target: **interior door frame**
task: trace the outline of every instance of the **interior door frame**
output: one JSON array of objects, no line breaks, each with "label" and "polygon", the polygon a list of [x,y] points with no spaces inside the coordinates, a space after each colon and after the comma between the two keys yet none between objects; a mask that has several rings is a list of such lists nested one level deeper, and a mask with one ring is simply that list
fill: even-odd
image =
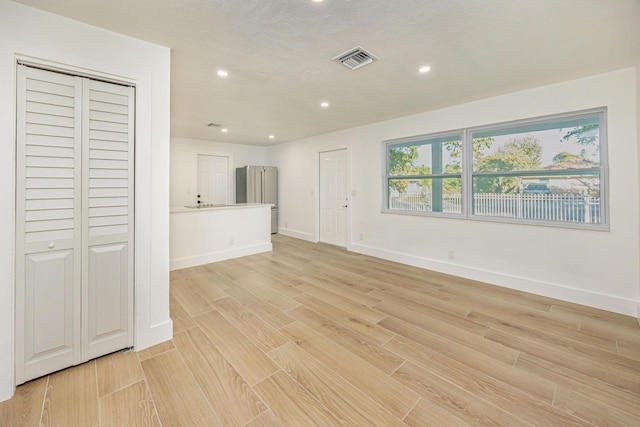
[{"label": "interior door frame", "polygon": [[325,153],[345,150],[345,163],[346,167],[345,180],[347,199],[347,206],[345,224],[345,244],[344,248],[350,249],[351,243],[351,213],[353,192],[351,189],[351,160],[349,146],[339,146],[339,147],[322,150],[317,151],[316,165],[317,169],[316,201],[317,205],[315,210],[316,214],[316,241],[321,243],[321,209],[322,165],[322,154]]}]

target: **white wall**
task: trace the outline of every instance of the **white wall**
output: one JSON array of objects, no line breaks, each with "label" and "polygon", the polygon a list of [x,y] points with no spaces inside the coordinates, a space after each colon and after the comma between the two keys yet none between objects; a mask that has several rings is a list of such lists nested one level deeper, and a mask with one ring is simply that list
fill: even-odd
[{"label": "white wall", "polygon": [[4,0],[0,0],[0,150],[0,227],[0,401],[10,398],[14,389],[14,214],[15,209],[14,184],[16,61],[17,57],[29,57],[34,60],[77,72],[129,81],[136,84],[136,153],[135,308],[135,345],[138,350],[171,338],[172,330],[168,302],[169,283],[168,279],[169,263],[169,141],[170,53],[169,49],[120,35]]},{"label": "white wall", "polygon": [[171,177],[170,196],[171,206],[182,206],[196,204],[197,166],[197,154],[226,156],[230,158],[229,166],[230,174],[230,203],[235,203],[235,168],[250,165],[265,165],[265,160],[266,147],[226,143],[204,140],[171,137]]},{"label": "white wall", "polygon": [[[640,57],[639,57],[636,64],[636,106],[637,124],[638,150],[638,161],[640,165]],[[640,324],[640,300],[637,303],[637,311],[636,315]],[[638,260],[638,267],[640,270],[640,260]],[[640,280],[638,283],[639,291],[640,294]],[[638,203],[640,203],[640,196],[638,199]]]},{"label": "white wall", "polygon": [[[271,147],[266,157],[280,169],[280,233],[314,241],[318,240],[318,151],[347,147],[350,153],[351,187],[355,194],[350,203],[350,250],[487,282],[631,315],[635,315],[640,297],[639,281],[640,237],[637,116],[636,111],[636,69],[628,69],[543,87],[337,132]],[[390,139],[599,107],[608,106],[608,135],[610,174],[610,231],[593,231],[443,218],[412,216],[381,213],[383,180],[382,141]],[[447,261],[448,248],[456,251],[456,261]]]}]

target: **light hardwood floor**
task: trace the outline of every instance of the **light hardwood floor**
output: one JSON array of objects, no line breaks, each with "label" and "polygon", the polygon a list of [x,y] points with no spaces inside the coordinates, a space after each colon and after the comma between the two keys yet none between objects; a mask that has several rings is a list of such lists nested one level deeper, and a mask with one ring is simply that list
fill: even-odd
[{"label": "light hardwood floor", "polygon": [[174,340],[140,352],[116,353],[22,385],[12,400],[0,404],[0,426],[299,426],[317,425],[380,426],[568,426],[573,425],[640,426],[640,328],[636,319],[538,296],[461,279],[348,252],[344,250],[275,235],[274,252],[171,272],[171,313],[175,331]]}]

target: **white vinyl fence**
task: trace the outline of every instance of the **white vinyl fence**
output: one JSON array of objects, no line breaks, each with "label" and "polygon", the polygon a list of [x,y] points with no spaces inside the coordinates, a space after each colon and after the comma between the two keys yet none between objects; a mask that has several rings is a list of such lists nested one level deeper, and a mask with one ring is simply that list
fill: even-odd
[{"label": "white vinyl fence", "polygon": [[[567,194],[507,194],[477,193],[473,196],[473,214],[480,216],[504,217],[580,223],[600,223],[600,199],[586,196]],[[433,206],[430,194],[395,194],[391,193],[389,201],[389,208],[406,211],[429,212],[433,211]],[[462,199],[461,194],[444,194],[442,202],[442,213],[462,213]]]}]

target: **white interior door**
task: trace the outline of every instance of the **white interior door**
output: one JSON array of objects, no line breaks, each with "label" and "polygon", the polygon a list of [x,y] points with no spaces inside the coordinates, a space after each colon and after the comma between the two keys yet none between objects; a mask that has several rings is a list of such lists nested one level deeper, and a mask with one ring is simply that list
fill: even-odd
[{"label": "white interior door", "polygon": [[228,157],[223,156],[205,155],[198,155],[198,159],[197,174],[198,178],[197,189],[197,196],[199,204],[228,204],[229,174],[229,166]]},{"label": "white interior door", "polygon": [[131,345],[133,341],[133,96],[132,88],[21,66],[17,68],[16,205],[16,380],[17,384]]},{"label": "white interior door", "polygon": [[347,210],[348,206],[347,185],[347,180],[348,174],[346,156],[346,149],[324,152],[320,152],[320,242],[327,243],[343,247],[347,247]]}]

